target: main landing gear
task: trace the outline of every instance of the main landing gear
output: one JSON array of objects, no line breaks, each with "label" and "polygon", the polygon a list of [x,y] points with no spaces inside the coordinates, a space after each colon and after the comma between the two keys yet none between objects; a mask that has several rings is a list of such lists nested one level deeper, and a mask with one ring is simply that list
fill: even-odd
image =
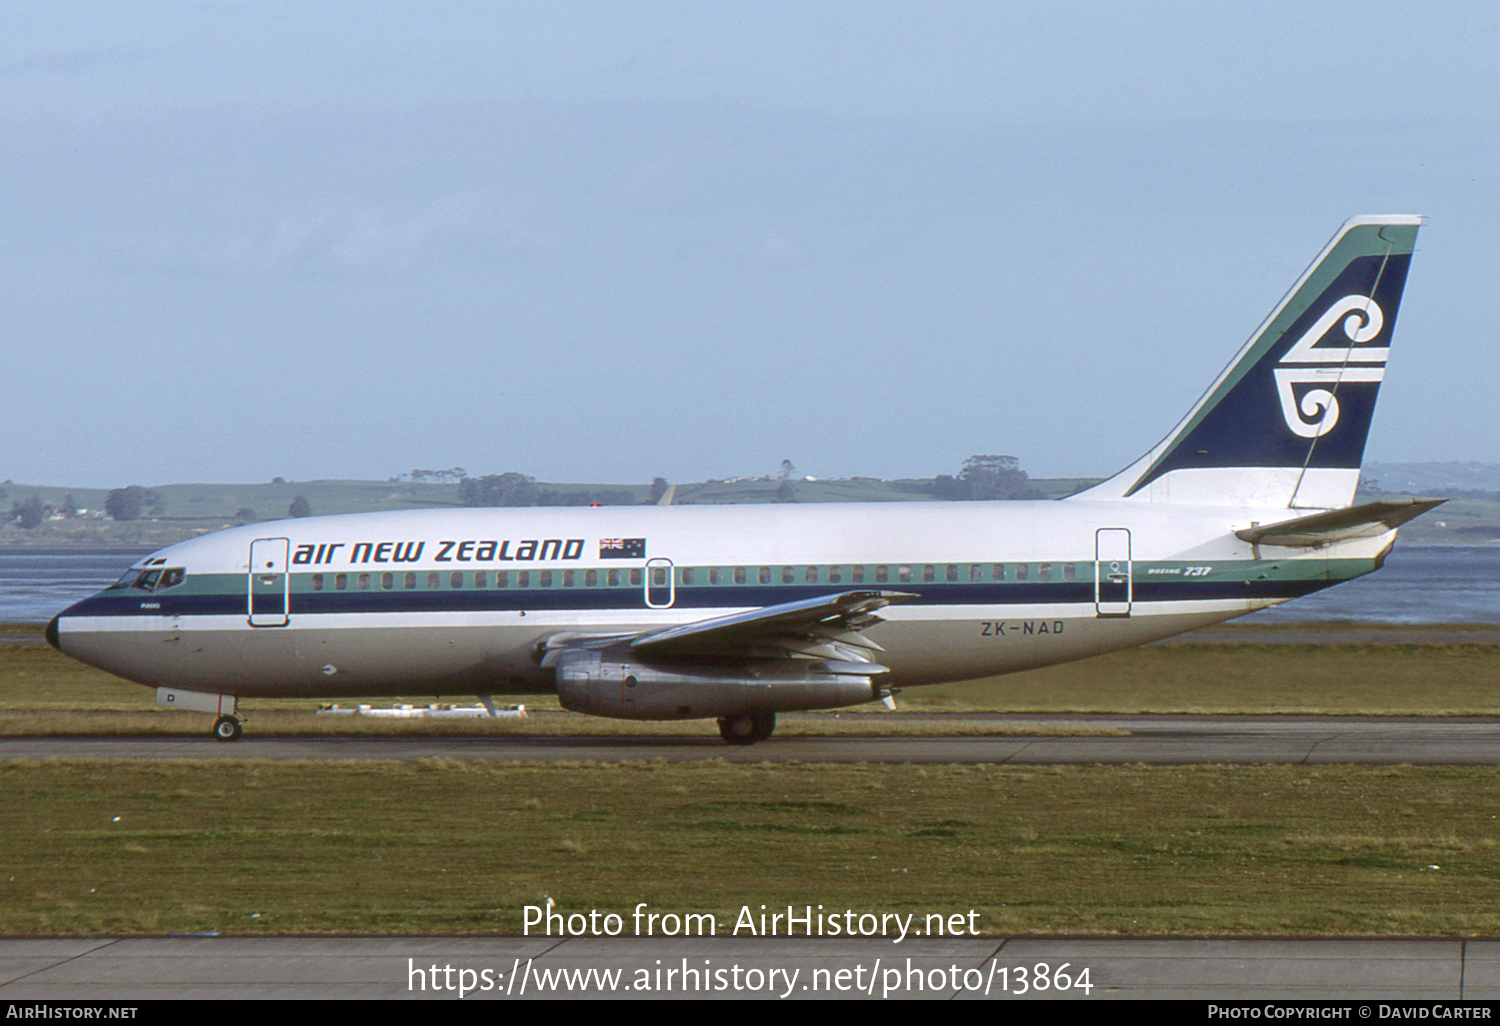
[{"label": "main landing gear", "polygon": [[230,742],[238,740],[242,734],[241,722],[235,717],[231,715],[219,716],[214,725],[212,733],[215,739],[221,742]]},{"label": "main landing gear", "polygon": [[774,731],[776,723],[776,716],[774,712],[765,713],[742,713],[720,718],[717,721],[722,739],[727,743],[735,745],[749,745],[769,738]]}]

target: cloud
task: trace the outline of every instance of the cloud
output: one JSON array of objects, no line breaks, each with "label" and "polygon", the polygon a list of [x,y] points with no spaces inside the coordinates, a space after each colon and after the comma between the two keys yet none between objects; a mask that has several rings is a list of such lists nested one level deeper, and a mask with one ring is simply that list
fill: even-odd
[{"label": "cloud", "polygon": [[224,273],[274,274],[298,270],[352,273],[390,272],[450,259],[489,261],[522,259],[532,255],[555,252],[566,243],[568,232],[556,226],[549,227],[536,199],[525,193],[507,196],[488,188],[441,195],[421,206],[330,202],[290,212],[255,226],[209,239],[200,233],[155,239],[141,250],[148,265]]}]

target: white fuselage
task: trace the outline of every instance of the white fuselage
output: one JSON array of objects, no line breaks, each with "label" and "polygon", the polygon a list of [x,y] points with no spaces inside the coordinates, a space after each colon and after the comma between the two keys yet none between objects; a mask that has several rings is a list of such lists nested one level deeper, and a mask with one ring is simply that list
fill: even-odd
[{"label": "white fuselage", "polygon": [[[515,694],[553,691],[553,672],[541,665],[541,649],[561,635],[627,635],[840,592],[878,589],[907,595],[864,633],[890,671],[883,683],[897,687],[965,680],[1053,664],[1135,645],[1237,616],[1376,569],[1395,532],[1315,549],[1260,552],[1233,532],[1292,518],[1293,510],[1073,500],[1061,501],[734,506],[466,509],[358,514],[263,523],[193,539],[143,558],[119,585],[63,612],[54,625],[63,652],[143,685],[229,694],[322,697],[387,694]],[[178,572],[140,582],[153,569]]]}]

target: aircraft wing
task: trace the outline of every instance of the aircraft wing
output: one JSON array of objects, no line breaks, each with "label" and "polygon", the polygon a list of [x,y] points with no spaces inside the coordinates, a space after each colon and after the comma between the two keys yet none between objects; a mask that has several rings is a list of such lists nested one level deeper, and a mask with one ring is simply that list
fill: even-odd
[{"label": "aircraft wing", "polygon": [[1254,527],[1237,531],[1235,536],[1253,544],[1304,547],[1312,547],[1353,538],[1378,536],[1447,501],[1443,499],[1412,498],[1399,500],[1381,501],[1330,511],[1262,527]]},{"label": "aircraft wing", "polygon": [[[917,597],[909,593],[886,591],[851,591],[805,600],[795,601],[630,635],[598,636],[571,634],[554,635],[545,642],[544,650],[605,648],[626,644],[631,655],[647,659],[749,657],[769,658],[818,657],[874,664],[868,652],[881,650],[877,644],[858,635],[860,631],[883,620],[877,611],[889,604]],[[881,672],[886,668],[870,665],[867,672]]]},{"label": "aircraft wing", "polygon": [[916,597],[908,593],[880,591],[855,591],[781,604],[636,635],[629,644],[632,651],[643,656],[682,656],[773,648],[786,652],[799,651],[806,645],[821,645],[839,641],[879,649],[873,642],[849,637],[882,620],[877,611],[890,603]]}]

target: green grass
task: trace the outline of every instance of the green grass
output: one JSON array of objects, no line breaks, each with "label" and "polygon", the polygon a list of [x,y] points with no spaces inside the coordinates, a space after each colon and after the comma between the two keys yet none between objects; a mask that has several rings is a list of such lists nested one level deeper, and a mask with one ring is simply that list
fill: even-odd
[{"label": "green grass", "polygon": [[1404,715],[1500,715],[1500,645],[1455,642],[1443,644],[1185,644],[1137,648],[1074,663],[975,682],[908,690],[901,695],[902,705],[913,710],[952,711],[979,709],[1049,712]]},{"label": "green grass", "polygon": [[518,933],[524,906],[552,898],[563,912],[598,910],[626,915],[641,901],[657,912],[712,912],[726,935],[743,905],[948,915],[975,909],[984,933],[1175,935],[1195,934],[1494,935],[1500,931],[1500,784],[1491,768],[1394,767],[995,767],[665,765],[661,764],[515,766],[430,760],[419,763],[126,763],[50,760],[0,765],[0,934],[154,933],[215,930],[238,933]]}]

